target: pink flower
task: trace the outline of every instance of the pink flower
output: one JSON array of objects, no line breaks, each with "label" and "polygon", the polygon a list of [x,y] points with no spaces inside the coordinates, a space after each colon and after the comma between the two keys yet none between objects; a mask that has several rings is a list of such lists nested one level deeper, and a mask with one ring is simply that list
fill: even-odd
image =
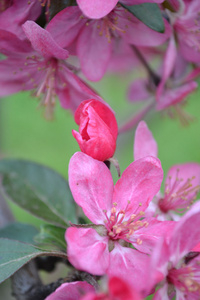
[{"label": "pink flower", "polygon": [[200,23],[199,13],[200,13],[199,1],[197,0],[185,1],[181,0],[182,1],[173,3],[176,13],[168,13],[176,35],[178,42],[180,54],[188,61],[191,62],[200,63],[200,53],[199,49],[200,45],[200,33],[199,29]]},{"label": "pink flower", "polygon": [[185,215],[177,224],[170,238],[161,245],[154,249],[154,253],[152,258],[151,271],[155,280],[156,270],[160,272],[165,277],[160,283],[161,288],[158,289],[153,299],[155,300],[172,299],[175,295],[177,299],[182,299],[180,300],[189,299],[194,300],[200,298],[200,260],[198,256],[188,262],[185,257],[194,247],[200,239],[200,204],[198,201]]},{"label": "pink flower", "polygon": [[[101,18],[105,16],[114,9],[118,1],[119,0],[108,0],[110,1],[104,0],[77,0],[77,2],[80,8],[85,15],[90,18],[97,19]],[[140,4],[146,2],[150,2],[159,3],[163,2],[163,0],[121,0],[122,3],[129,5]]]},{"label": "pink flower", "polygon": [[97,293],[90,293],[86,295],[81,299],[84,300],[112,300],[116,299],[121,300],[140,300],[142,299],[136,291],[123,280],[121,278],[117,277],[112,277],[109,279],[108,286],[108,292]]},{"label": "pink flower", "polygon": [[[154,218],[150,219],[143,219],[144,212],[154,196],[159,190],[163,175],[162,169],[158,158],[148,157],[135,161],[125,170],[114,187],[111,173],[104,163],[96,160],[83,153],[75,153],[70,161],[69,168],[69,184],[75,201],[83,210],[85,214],[94,224],[83,226],[75,225],[67,229],[66,233],[67,249],[69,260],[77,269],[84,270],[93,274],[102,275],[106,273],[112,276],[119,276],[123,279],[131,282],[136,289],[144,287],[143,277],[149,257],[143,253],[150,253],[152,250],[156,241],[164,234],[167,236],[173,228],[175,222],[160,222]],[[129,243],[139,250],[127,247]]]},{"label": "pink flower", "polygon": [[77,141],[81,150],[81,151],[94,158],[99,160],[104,161],[110,158],[114,155],[115,150],[118,131],[117,123],[114,115],[110,108],[106,105],[99,101],[94,99],[91,99],[84,101],[80,104],[75,113],[75,120],[79,127],[79,133],[74,130],[71,131],[73,135]]},{"label": "pink flower", "polygon": [[160,45],[165,42],[167,38],[171,35],[171,27],[165,19],[165,33],[159,33],[149,28],[121,6],[118,6],[105,17],[97,20],[88,18],[82,15],[82,13],[78,7],[68,7],[56,15],[47,26],[47,30],[50,30],[53,36],[60,45],[67,47],[74,42],[76,46],[77,55],[80,61],[81,68],[84,74],[89,80],[96,81],[100,80],[106,71],[116,45],[116,41],[123,39],[127,45],[134,44],[140,46],[155,46]]},{"label": "pink flower", "polygon": [[0,29],[6,29],[6,30],[15,34],[21,39],[25,39],[26,37],[23,31],[22,26],[25,21],[30,20],[36,20],[39,16],[41,12],[41,6],[38,0],[1,0],[0,3]]},{"label": "pink flower", "polygon": [[56,291],[49,295],[45,300],[80,300],[83,296],[85,294],[89,293],[94,292],[94,287],[89,284],[88,283],[83,281],[83,282],[76,281],[76,282],[65,283],[60,286],[60,287],[56,289]]},{"label": "pink flower", "polygon": [[[147,214],[149,213],[154,215],[160,220],[178,220],[180,217],[175,213],[183,213],[188,209],[195,199],[200,188],[200,164],[194,163],[186,163],[172,166],[168,172],[165,182],[165,186],[164,195],[160,192],[157,194],[147,210]],[[141,121],[136,129],[134,145],[134,157],[136,160],[146,156],[151,155],[157,158],[157,144],[151,132],[144,121]]]},{"label": "pink flower", "polygon": [[1,85],[0,96],[5,96],[23,90],[30,90],[34,89],[37,97],[44,95],[41,104],[45,106],[47,110],[47,116],[52,114],[56,98],[57,95],[63,108],[75,111],[81,101],[92,97],[99,98],[95,92],[91,89],[78,77],[72,72],[73,68],[66,60],[69,56],[68,51],[62,48],[53,38],[49,32],[42,28],[32,21],[28,21],[22,26],[27,39],[25,40],[19,40],[17,36],[4,30],[0,30],[0,50],[8,58],[0,61],[0,81]]},{"label": "pink flower", "polygon": [[141,101],[148,101],[151,103],[155,103],[156,110],[160,110],[167,109],[170,116],[178,116],[183,124],[186,125],[191,118],[183,111],[181,106],[184,102],[187,96],[193,92],[197,88],[198,84],[192,79],[196,78],[199,74],[200,68],[197,68],[192,71],[187,72],[189,66],[181,56],[182,55],[177,55],[176,45],[173,37],[171,37],[168,47],[164,56],[161,73],[160,79],[152,83],[152,78],[146,79],[139,79],[133,82],[130,87],[128,93],[129,100],[134,102]]}]

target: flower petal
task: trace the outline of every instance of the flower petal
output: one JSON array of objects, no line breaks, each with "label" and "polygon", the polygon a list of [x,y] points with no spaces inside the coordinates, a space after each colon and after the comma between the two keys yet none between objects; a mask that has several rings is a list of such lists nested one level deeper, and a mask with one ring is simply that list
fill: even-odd
[{"label": "flower petal", "polygon": [[145,211],[149,204],[149,203],[158,192],[163,178],[163,172],[160,161],[156,158],[150,157],[150,156],[138,160],[130,164],[128,167],[123,173],[121,177],[118,181],[115,186],[114,195],[114,201],[120,209],[125,209],[129,200],[130,202],[126,211],[126,217],[130,216],[131,214],[138,213],[141,211]]},{"label": "flower petal", "polygon": [[147,124],[143,121],[141,121],[137,127],[136,132],[135,130],[134,149],[134,160],[136,160],[142,158],[146,156],[152,156],[157,157],[158,153],[158,149],[157,144],[153,136],[151,131],[148,128]]},{"label": "flower petal", "polygon": [[72,227],[67,229],[65,236],[67,244],[67,252],[70,263],[72,263],[75,268],[97,275],[104,275],[108,267],[109,262],[108,237],[101,237],[94,229],[90,228],[89,229],[75,228]]},{"label": "flower petal", "polygon": [[48,58],[53,57],[57,58],[58,59],[64,59],[68,58],[68,51],[60,47],[54,40],[50,33],[46,30],[42,28],[34,22],[32,21],[26,21],[22,26],[25,33],[27,37],[30,41],[34,49],[44,57]]},{"label": "flower petal", "polygon": [[131,248],[123,247],[116,243],[114,248],[110,253],[110,262],[109,267],[107,272],[109,276],[118,276],[122,279],[129,283],[136,291],[141,292],[142,292],[147,289],[147,283],[145,279],[145,274],[149,260],[149,256],[143,254],[136,250]]},{"label": "flower petal", "polygon": [[77,2],[80,8],[84,14],[88,17],[93,19],[97,19],[101,18],[105,16],[114,8],[118,1],[119,0],[108,0],[110,1],[104,0],[77,0]]},{"label": "flower petal", "polygon": [[200,240],[200,203],[198,200],[198,202],[194,204],[191,208],[180,220],[177,224],[171,237],[169,241],[169,250],[171,254],[171,259],[174,263],[175,264],[185,255],[193,249]]},{"label": "flower petal", "polygon": [[[112,43],[109,42],[105,34],[101,35],[99,34],[100,29],[98,28],[98,24],[95,20],[95,22],[90,22],[82,31],[78,39],[77,44],[77,54],[80,60],[81,68],[84,74],[89,80],[96,81],[100,80],[103,76],[107,69],[110,58],[111,57]],[[100,26],[104,26],[101,23],[104,21],[99,21]]]},{"label": "flower petal", "polygon": [[82,207],[83,210],[86,215],[93,223],[98,224],[102,224],[105,219],[105,215],[103,210],[110,210],[112,206],[113,186],[113,182],[111,174],[109,170],[104,163],[96,160],[85,154],[81,152],[76,152],[72,157],[69,164],[69,183],[74,199],[78,205]]},{"label": "flower petal", "polygon": [[46,300],[80,300],[83,295],[87,293],[94,292],[95,290],[93,286],[84,281],[83,282],[79,281],[74,281],[76,282],[69,282],[64,283],[45,299]]}]

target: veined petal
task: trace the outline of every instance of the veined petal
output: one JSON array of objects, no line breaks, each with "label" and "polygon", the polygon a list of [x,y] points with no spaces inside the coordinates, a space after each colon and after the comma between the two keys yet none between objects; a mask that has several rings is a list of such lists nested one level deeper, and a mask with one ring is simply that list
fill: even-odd
[{"label": "veined petal", "polygon": [[48,31],[42,28],[34,22],[32,21],[26,21],[22,26],[25,33],[27,37],[30,41],[34,49],[44,57],[48,58],[53,57],[57,58],[58,59],[64,59],[68,58],[68,51],[60,47],[55,41],[51,35]]},{"label": "veined petal", "polygon": [[180,259],[194,248],[200,240],[200,203],[198,200],[191,208],[180,220],[177,224],[173,232],[169,241],[169,250],[171,254],[171,261],[173,261],[175,265]]},{"label": "veined petal", "polygon": [[87,21],[87,19],[86,18],[82,18],[82,13],[78,6],[72,6],[64,9],[55,15],[55,16],[48,24],[46,28],[47,31],[51,34],[54,39],[59,45],[60,46],[64,48],[70,45],[75,39],[79,33],[81,29]]},{"label": "veined petal", "polygon": [[147,124],[143,121],[141,121],[137,127],[136,132],[135,130],[134,149],[134,160],[136,160],[142,158],[146,156],[152,156],[157,157],[158,153],[158,149],[157,144],[153,136],[151,131],[148,128]]},{"label": "veined petal", "polygon": [[89,229],[75,228],[72,227],[67,229],[65,236],[67,244],[67,252],[69,260],[75,268],[97,275],[103,275],[105,274],[109,264],[108,237],[101,237],[94,229],[90,228]]},{"label": "veined petal", "polygon": [[120,209],[125,209],[129,200],[130,202],[126,211],[126,217],[141,211],[145,211],[149,204],[149,203],[158,192],[163,178],[163,172],[160,161],[156,158],[155,158],[149,156],[144,158],[139,159],[130,164],[126,170],[123,173],[121,177],[117,182],[115,186],[113,203],[114,201]]},{"label": "veined petal", "polygon": [[81,152],[76,152],[72,157],[69,164],[69,183],[74,199],[78,205],[82,207],[83,210],[86,215],[93,223],[98,224],[103,224],[105,217],[104,210],[110,210],[112,206],[113,188],[113,182],[111,174],[109,170],[103,162],[98,161],[87,155]]},{"label": "veined petal", "polygon": [[69,282],[64,283],[45,299],[46,300],[80,300],[83,295],[87,293],[95,292],[95,290],[93,286],[84,281],[77,281],[73,282]]},{"label": "veined petal", "polygon": [[[100,28],[99,30],[97,22],[90,22],[82,31],[78,39],[77,44],[77,54],[80,60],[81,68],[84,74],[89,80],[96,81],[100,80],[103,76],[106,71],[111,56],[112,44],[113,43],[109,42],[105,34],[99,35]],[[102,22],[99,20],[100,27]]]},{"label": "veined petal", "polygon": [[[138,229],[130,239],[134,238],[133,243],[134,247],[138,249],[140,251],[144,253],[150,254],[153,252],[158,241],[160,239],[164,236],[166,240],[169,240],[169,238],[172,233],[177,222],[173,221],[158,221],[157,219],[153,218],[145,218],[145,220],[148,224],[148,226],[147,227],[143,227],[140,229]],[[140,244],[138,244],[137,241],[138,239],[143,242]]]},{"label": "veined petal", "polygon": [[132,286],[133,286],[136,291],[142,292],[147,289],[147,283],[145,273],[146,272],[149,261],[149,256],[142,253],[136,250],[131,248],[123,247],[117,243],[116,243],[114,248],[110,253],[110,262],[109,267],[107,272],[109,276],[118,276],[127,282]]},{"label": "veined petal", "polygon": [[90,18],[94,19],[98,19],[103,17],[107,15],[115,6],[117,4],[118,0],[108,0],[110,1],[104,0],[77,0],[77,2],[80,8],[84,14],[85,15]]}]

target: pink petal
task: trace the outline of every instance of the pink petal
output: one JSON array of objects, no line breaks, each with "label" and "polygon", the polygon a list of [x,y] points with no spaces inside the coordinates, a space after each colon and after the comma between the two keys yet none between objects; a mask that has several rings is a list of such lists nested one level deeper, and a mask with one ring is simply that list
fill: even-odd
[{"label": "pink petal", "polygon": [[111,174],[109,170],[104,163],[96,160],[85,154],[81,152],[76,152],[72,157],[69,164],[69,183],[74,199],[78,205],[82,207],[83,210],[86,215],[93,223],[98,224],[103,224],[105,217],[103,210],[110,210],[112,206],[113,188],[113,182]]},{"label": "pink petal", "polygon": [[127,217],[136,212],[145,211],[149,204],[149,203],[158,192],[163,178],[163,171],[160,162],[157,158],[150,157],[146,157],[138,160],[130,164],[128,167],[123,173],[121,177],[117,182],[115,186],[113,203],[114,201],[120,209],[125,209],[129,200],[130,202],[126,211],[126,217]]},{"label": "pink petal", "polygon": [[198,48],[196,47],[193,48],[193,46],[188,45],[184,40],[179,38],[179,45],[181,54],[188,62],[199,63],[200,61],[200,54]]},{"label": "pink petal", "polygon": [[55,42],[50,33],[46,30],[42,28],[34,22],[32,21],[26,21],[22,26],[25,33],[27,37],[30,41],[34,49],[42,55],[42,56],[47,58],[54,57],[58,59],[64,59],[68,58],[68,51],[62,48]]},{"label": "pink petal", "polygon": [[77,44],[77,54],[80,60],[81,68],[84,74],[89,80],[96,81],[100,80],[103,76],[107,69],[110,58],[111,57],[112,45],[108,40],[105,34],[101,35],[99,33],[100,29],[98,28],[98,24],[101,26],[103,21],[99,21],[97,24],[96,20],[95,22],[90,22],[82,31],[78,39]]},{"label": "pink petal", "polygon": [[104,275],[108,267],[109,263],[108,237],[101,237],[95,230],[91,228],[87,229],[79,228],[74,228],[72,227],[67,229],[65,237],[67,244],[67,250],[68,258],[75,268],[97,275]]},{"label": "pink petal", "polygon": [[[12,1],[7,1],[12,3],[13,4],[4,11],[0,13],[0,28],[4,29],[17,35],[19,39],[25,39],[26,37],[22,29],[22,24],[27,20],[36,20],[39,16],[41,13],[42,8],[41,5],[38,0],[33,0],[29,1],[25,0],[16,0]],[[12,20],[9,23],[8,20]]]},{"label": "pink petal", "polygon": [[196,82],[192,81],[188,83],[176,88],[164,91],[163,95],[158,98],[157,101],[158,101],[157,104],[156,108],[157,110],[161,110],[166,108],[172,105],[174,105],[182,101],[199,86],[198,85]]},{"label": "pink petal", "polygon": [[80,300],[83,295],[87,293],[94,292],[95,290],[93,286],[84,281],[83,282],[79,281],[74,281],[76,282],[64,283],[45,299],[46,300]]},{"label": "pink petal", "polygon": [[172,299],[168,297],[168,284],[166,283],[165,282],[164,286],[163,286],[157,290],[153,298],[153,300],[168,300]]},{"label": "pink petal", "polygon": [[132,102],[138,102],[147,100],[151,97],[151,93],[148,91],[147,86],[147,80],[145,79],[137,79],[133,81],[129,87],[128,92],[128,99]]},{"label": "pink petal", "polygon": [[75,39],[83,26],[87,26],[84,24],[88,21],[87,20],[86,18],[81,18],[82,14],[78,6],[72,6],[64,9],[60,12],[56,14],[54,18],[49,22],[46,28],[47,31],[51,34],[54,39],[61,47],[65,48],[71,44]]},{"label": "pink petal", "polygon": [[95,111],[93,107],[87,107],[87,112],[85,116],[82,121],[79,129],[80,133],[76,132],[77,131],[72,130],[72,134],[76,139],[82,152],[83,152],[97,160],[104,161],[108,159],[113,156],[115,151],[116,145],[116,141],[110,129],[101,118],[98,113],[98,111]]},{"label": "pink petal", "polygon": [[142,292],[147,289],[148,284],[145,279],[145,273],[147,269],[147,267],[149,263],[149,256],[146,255],[136,250],[131,248],[123,247],[116,243],[114,248],[110,253],[110,262],[109,267],[107,272],[109,276],[117,276],[124,280],[133,287],[136,291],[141,292]]},{"label": "pink petal", "polygon": [[[124,12],[124,23],[126,26],[127,24],[125,33],[123,35],[124,39],[130,44],[133,44],[139,46],[146,46],[153,47],[161,45],[170,37],[172,30],[171,32],[171,27],[168,22],[164,20],[165,27],[165,31],[164,33],[160,33],[155,31],[151,29],[135,17],[134,16],[130,14],[130,20],[127,20],[127,12]],[[122,18],[121,16],[120,22],[122,22]]]},{"label": "pink petal", "polygon": [[[176,224],[176,222],[172,221],[158,221],[157,219],[153,218],[145,218],[145,222],[146,220],[148,222],[148,226],[137,230],[131,238],[131,242],[133,239],[133,244],[135,248],[144,253],[151,254],[154,250],[156,245],[161,238],[165,237],[166,240],[169,240],[169,238],[173,231]],[[142,242],[141,244],[137,244],[137,239],[141,240]]]},{"label": "pink petal", "polygon": [[180,220],[177,224],[171,237],[169,243],[169,248],[171,255],[171,261],[173,260],[174,264],[176,264],[180,259],[194,248],[200,241],[200,229],[199,231],[200,225],[200,202],[196,202],[191,208]]},{"label": "pink petal", "polygon": [[177,55],[176,46],[175,41],[173,36],[172,36],[169,41],[168,47],[165,53],[165,55],[163,65],[162,76],[161,81],[158,86],[157,91],[157,97],[160,97],[163,91],[164,86],[166,82],[170,76],[174,68]]},{"label": "pink petal", "polygon": [[135,133],[134,146],[134,160],[136,160],[142,158],[146,156],[152,156],[157,157],[158,153],[158,149],[157,144],[153,136],[151,131],[148,128],[147,124],[143,121],[141,121],[136,129]]},{"label": "pink petal", "polygon": [[118,0],[108,0],[110,1],[104,0],[77,0],[77,2],[80,8],[84,14],[85,15],[90,18],[94,19],[98,19],[103,17],[107,15],[115,6],[117,4]]},{"label": "pink petal", "polygon": [[165,1],[163,0],[121,0],[122,3],[128,5],[135,5],[145,3],[161,3]]}]

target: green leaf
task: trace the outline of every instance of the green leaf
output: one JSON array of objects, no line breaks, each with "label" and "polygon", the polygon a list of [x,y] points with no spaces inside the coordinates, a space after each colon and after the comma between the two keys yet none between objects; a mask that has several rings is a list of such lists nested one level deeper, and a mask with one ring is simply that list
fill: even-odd
[{"label": "green leaf", "polygon": [[35,236],[35,240],[41,247],[44,245],[49,245],[51,250],[53,246],[63,251],[66,251],[66,242],[64,236],[65,236],[65,232],[66,230],[62,228],[47,224],[48,225],[43,225],[41,226],[41,230],[39,234]]},{"label": "green leaf", "polygon": [[72,197],[67,181],[59,174],[47,167],[32,162],[21,160],[2,160],[0,163],[0,172],[3,176],[2,184],[4,193],[11,200],[27,211],[40,218],[50,223],[64,228],[68,225],[68,221],[76,222],[75,203]]},{"label": "green leaf", "polygon": [[44,251],[35,247],[31,245],[12,240],[1,238],[0,241],[0,283],[7,279],[23,266],[25,264],[34,258],[38,256],[56,256],[66,258],[68,257],[63,253],[62,252]]},{"label": "green leaf", "polygon": [[0,230],[0,238],[6,238],[32,244],[35,244],[34,237],[35,236],[38,234],[38,230],[33,226],[28,224],[24,224],[16,222],[14,223],[12,223],[5,227],[1,229]]},{"label": "green leaf", "polygon": [[161,12],[158,5],[153,3],[145,3],[137,5],[128,6],[123,4],[124,3],[119,3],[137,18],[150,28],[158,32],[164,33],[165,29],[163,18]]}]

